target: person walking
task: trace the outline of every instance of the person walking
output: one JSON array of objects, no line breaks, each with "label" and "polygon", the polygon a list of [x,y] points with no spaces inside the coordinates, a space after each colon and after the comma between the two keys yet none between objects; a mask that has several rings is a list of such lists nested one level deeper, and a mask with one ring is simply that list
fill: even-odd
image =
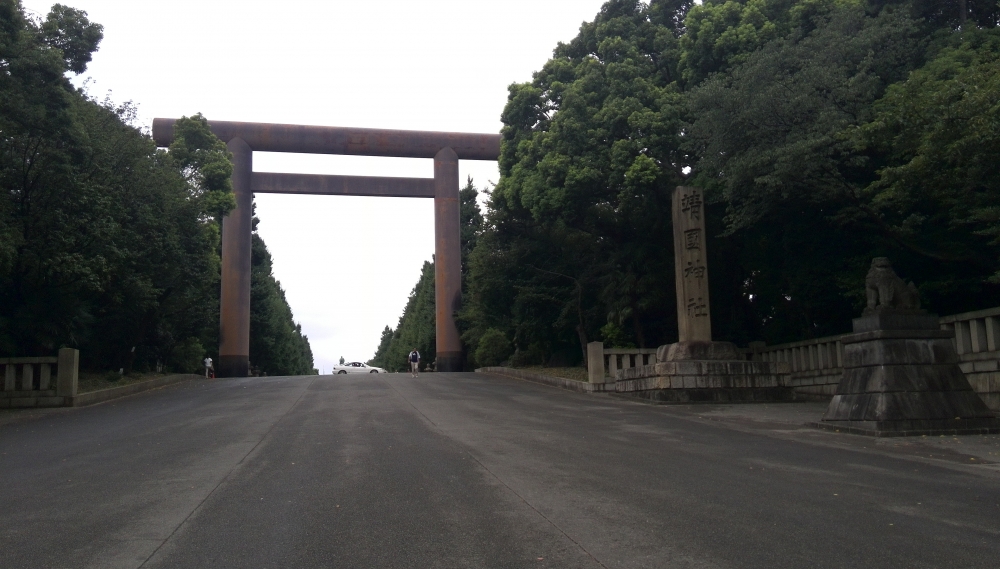
[{"label": "person walking", "polygon": [[419,370],[420,353],[414,347],[408,356],[408,360],[410,364],[411,373],[411,377],[417,377]]},{"label": "person walking", "polygon": [[205,374],[205,378],[214,377],[214,373],[213,362],[212,358],[206,357],[204,360]]}]

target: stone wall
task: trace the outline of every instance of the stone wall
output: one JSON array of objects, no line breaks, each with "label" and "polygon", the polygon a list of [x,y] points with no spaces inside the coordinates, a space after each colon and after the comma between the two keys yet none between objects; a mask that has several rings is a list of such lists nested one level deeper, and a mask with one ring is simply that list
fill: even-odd
[{"label": "stone wall", "polygon": [[954,343],[960,359],[960,367],[973,388],[993,411],[1000,411],[1000,307],[990,309],[942,317],[941,322],[942,329],[953,330],[955,334]]},{"label": "stone wall", "polygon": [[23,407],[57,407],[71,405],[73,397],[77,395],[79,353],[76,349],[64,348],[59,350],[58,356],[42,357],[0,358],[0,408]]},{"label": "stone wall", "polygon": [[[953,340],[960,361],[960,366],[973,388],[992,410],[1000,412],[1000,307],[985,310],[940,317],[941,329],[954,330],[955,336]],[[775,362],[787,362],[791,367],[790,385],[794,389],[798,398],[824,400],[832,398],[843,374],[843,348],[840,341],[843,335],[777,345],[751,348],[748,352],[751,359]]]}]

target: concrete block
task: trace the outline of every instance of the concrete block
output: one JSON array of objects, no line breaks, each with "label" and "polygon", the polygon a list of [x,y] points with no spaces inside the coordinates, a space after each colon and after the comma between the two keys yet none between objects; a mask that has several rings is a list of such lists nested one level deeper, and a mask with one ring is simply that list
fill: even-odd
[{"label": "concrete block", "polygon": [[684,386],[684,381],[683,376],[675,375],[670,376],[670,387],[673,389],[682,389]]},{"label": "concrete block", "polygon": [[878,339],[845,344],[844,349],[844,368],[889,364],[936,364],[955,363],[959,360],[949,339]]},{"label": "concrete block", "polygon": [[654,370],[657,375],[674,375],[678,373],[677,370],[676,362],[662,362],[654,365]]},{"label": "concrete block", "polygon": [[699,361],[676,361],[676,373],[683,375],[699,375],[703,372]]},{"label": "concrete block", "polygon": [[685,389],[692,389],[697,388],[697,383],[696,376],[692,375],[682,375],[683,380],[683,384]]},{"label": "concrete block", "polygon": [[[966,390],[970,389],[969,383],[964,374],[955,365],[925,365],[909,364],[910,365],[875,366],[850,370],[855,373],[868,371],[866,391],[871,392],[906,391],[927,391]],[[852,377],[851,373],[845,373],[845,377]]]},{"label": "concrete block", "polygon": [[986,360],[982,361],[977,361],[973,362],[973,372],[985,372],[996,371],[998,368],[998,362],[995,360]]},{"label": "concrete block", "polygon": [[78,381],[79,351],[71,348],[61,348],[58,353],[57,376],[57,395],[64,397],[73,397],[77,395]]},{"label": "concrete block", "polygon": [[590,342],[587,346],[588,381],[591,383],[603,383],[605,380],[605,371],[603,349],[603,342]]},{"label": "concrete block", "polygon": [[984,376],[976,375],[969,375],[965,377],[974,391],[979,392],[988,392],[990,385],[989,378]]},{"label": "concrete block", "polygon": [[994,373],[988,375],[988,383],[987,392],[1000,392],[1000,373]]},{"label": "concrete block", "polygon": [[30,364],[23,364],[22,369],[21,389],[24,391],[33,391],[34,387],[34,365]]},{"label": "concrete block", "polygon": [[991,393],[981,394],[980,393],[980,397],[990,410],[992,410],[995,414],[1000,413],[1000,393],[996,392]]},{"label": "concrete block", "polygon": [[51,376],[51,364],[45,363],[40,364],[39,385],[39,390],[42,391],[48,390],[50,386]]},{"label": "concrete block", "polygon": [[701,373],[708,375],[716,375],[729,373],[729,366],[732,365],[728,362],[719,362],[706,361],[700,362],[701,366]]},{"label": "concrete block", "polygon": [[835,394],[822,418],[823,421],[832,420],[842,420],[847,418],[844,407],[845,407],[846,395]]},{"label": "concrete block", "polygon": [[883,330],[938,330],[940,319],[936,314],[932,314],[921,311],[893,311],[878,311],[852,320],[854,333]]}]

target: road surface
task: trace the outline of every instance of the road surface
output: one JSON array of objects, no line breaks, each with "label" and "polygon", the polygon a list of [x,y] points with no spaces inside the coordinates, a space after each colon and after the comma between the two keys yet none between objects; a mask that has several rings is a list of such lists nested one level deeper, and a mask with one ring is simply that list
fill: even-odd
[{"label": "road surface", "polygon": [[689,568],[1000,568],[1000,472],[995,464],[964,464],[960,452],[939,458],[886,452],[870,439],[765,423],[753,427],[702,418],[697,410],[645,405],[604,395],[575,393],[511,379],[469,373],[453,374],[284,377],[194,381],[88,408],[2,415],[0,423],[0,568],[450,568],[454,567]]}]

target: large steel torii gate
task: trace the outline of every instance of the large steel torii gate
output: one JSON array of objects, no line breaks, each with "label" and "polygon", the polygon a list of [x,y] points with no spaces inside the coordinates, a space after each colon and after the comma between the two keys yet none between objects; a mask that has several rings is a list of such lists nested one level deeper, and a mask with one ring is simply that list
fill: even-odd
[{"label": "large steel torii gate", "polygon": [[[237,206],[223,221],[219,360],[216,367],[219,377],[241,377],[249,374],[249,348],[252,194],[272,193],[434,198],[435,232],[436,370],[441,371],[460,371],[462,364],[461,345],[454,316],[461,303],[460,213],[458,159],[498,160],[501,136],[494,134],[451,133],[235,122],[209,121],[212,132],[226,143],[233,156],[234,169],[232,179]],[[434,158],[434,178],[403,178],[263,173],[252,172],[252,155],[254,151],[423,158]],[[172,142],[175,119],[156,118],[153,123],[153,138],[159,146],[166,147]]]}]

